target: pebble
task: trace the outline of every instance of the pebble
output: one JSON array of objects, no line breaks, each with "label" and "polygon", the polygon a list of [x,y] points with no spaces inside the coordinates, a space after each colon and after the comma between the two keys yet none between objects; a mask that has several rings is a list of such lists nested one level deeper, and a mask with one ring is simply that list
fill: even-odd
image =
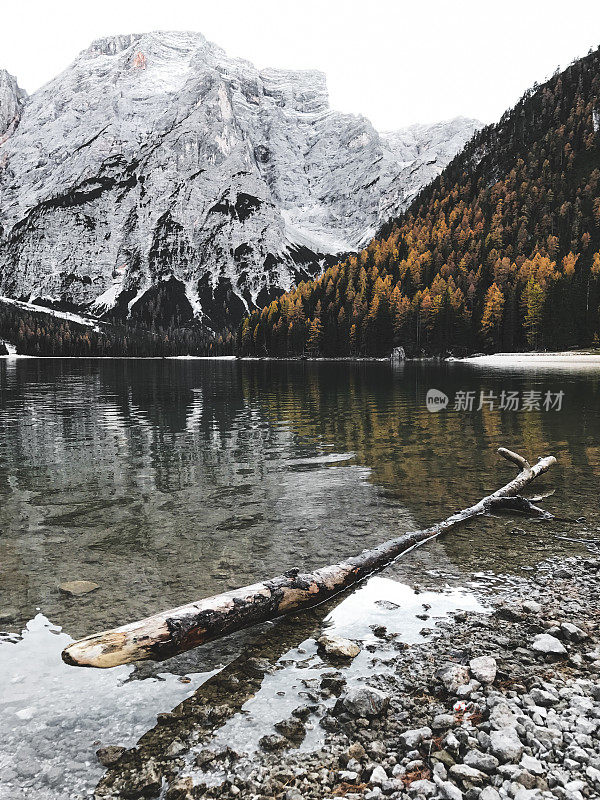
[{"label": "pebble", "polygon": [[382,766],[378,765],[372,770],[369,781],[372,785],[376,785],[381,786],[387,779],[387,775],[385,770]]},{"label": "pebble", "polygon": [[434,774],[434,781],[442,797],[446,800],[463,800],[463,793],[455,784],[448,781],[444,781]]},{"label": "pebble", "polygon": [[490,786],[488,786],[483,788],[479,796],[479,800],[500,800],[501,796],[495,788]]},{"label": "pebble", "polygon": [[541,762],[536,758],[527,754],[524,754],[521,759],[520,764],[522,767],[531,773],[539,776],[543,775],[545,771],[543,766]]}]

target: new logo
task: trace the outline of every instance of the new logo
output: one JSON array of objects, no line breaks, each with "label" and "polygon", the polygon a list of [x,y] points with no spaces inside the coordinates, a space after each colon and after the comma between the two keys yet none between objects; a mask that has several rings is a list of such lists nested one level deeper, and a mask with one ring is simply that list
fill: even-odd
[{"label": "new logo", "polygon": [[439,412],[447,407],[449,400],[448,396],[439,390],[435,389],[428,389],[426,397],[426,406],[428,411],[433,412]]}]

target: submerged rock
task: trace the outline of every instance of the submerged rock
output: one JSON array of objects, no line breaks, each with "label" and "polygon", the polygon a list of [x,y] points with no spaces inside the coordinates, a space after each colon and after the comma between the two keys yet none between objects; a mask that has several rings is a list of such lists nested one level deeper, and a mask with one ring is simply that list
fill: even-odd
[{"label": "submerged rock", "polygon": [[282,736],[272,734],[263,736],[259,741],[261,748],[268,751],[275,751],[284,749],[290,746],[289,741]]},{"label": "submerged rock", "polygon": [[342,637],[330,634],[323,634],[317,641],[319,648],[324,651],[327,655],[332,656],[336,658],[351,659],[355,658],[361,651],[361,647],[353,641]]},{"label": "submerged rock", "polygon": [[77,580],[61,583],[59,586],[60,591],[68,595],[76,597],[88,594],[100,588],[99,585],[91,581],[83,580]]},{"label": "submerged rock", "polygon": [[299,718],[292,718],[276,723],[274,728],[287,739],[295,743],[299,743],[302,742],[306,734],[306,730]]}]

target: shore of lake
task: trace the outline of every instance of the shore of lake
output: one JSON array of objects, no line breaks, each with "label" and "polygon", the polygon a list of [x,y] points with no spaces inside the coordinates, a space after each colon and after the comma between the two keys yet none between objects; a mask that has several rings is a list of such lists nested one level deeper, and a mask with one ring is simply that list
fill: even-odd
[{"label": "shore of lake", "polygon": [[[393,363],[397,365],[407,362],[426,362],[435,361],[456,362],[486,367],[507,367],[520,366],[533,367],[556,366],[573,367],[600,366],[600,351],[558,351],[556,352],[525,352],[486,354],[480,354],[459,357],[439,355],[408,357]],[[8,342],[0,342],[12,350],[7,354],[0,353],[0,359],[12,360],[18,359],[67,360],[140,360],[149,361],[153,360],[271,362],[297,362],[387,363],[391,361],[390,357],[351,356],[344,357],[306,356],[274,357],[266,356],[262,357],[229,355],[201,356],[185,354],[162,356],[112,356],[82,355],[78,356],[62,355],[31,355],[16,353],[16,347]]]},{"label": "shore of lake", "polygon": [[518,367],[531,368],[548,367],[569,368],[573,367],[582,368],[600,366],[600,351],[565,351],[561,352],[536,352],[514,353],[499,353],[488,355],[478,355],[450,360],[483,367],[498,368],[511,368]]},{"label": "shore of lake", "polygon": [[[594,555],[542,563],[528,578],[507,578],[506,585],[487,599],[489,613],[457,612],[452,620],[432,625],[432,636],[428,642],[409,647],[380,625],[374,632],[379,641],[373,652],[371,670],[349,685],[345,677],[354,653],[342,639],[327,645],[331,669],[317,685],[308,687],[306,702],[272,728],[266,726],[258,751],[250,755],[211,742],[210,731],[218,727],[228,709],[223,705],[195,708],[196,721],[176,710],[174,719],[164,719],[156,730],[174,725],[181,733],[175,740],[171,730],[164,750],[159,735],[151,759],[140,760],[139,752],[114,753],[115,762],[96,791],[97,798],[162,796],[168,800],[190,800],[205,797],[296,800],[342,797],[371,800],[390,796],[393,800],[544,800],[582,800],[598,796],[600,784],[600,558]],[[308,730],[316,724],[325,735],[317,750],[302,746]],[[251,662],[247,678],[259,684],[269,666]],[[239,690],[239,681],[229,687],[233,695]],[[424,626],[431,624],[424,606]]]}]

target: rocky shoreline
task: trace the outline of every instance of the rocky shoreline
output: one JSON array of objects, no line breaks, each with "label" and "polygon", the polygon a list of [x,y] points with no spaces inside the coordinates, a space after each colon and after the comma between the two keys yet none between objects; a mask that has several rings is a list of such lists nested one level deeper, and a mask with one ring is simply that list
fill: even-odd
[{"label": "rocky shoreline", "polygon": [[[500,800],[584,799],[600,796],[600,559],[592,555],[543,564],[525,578],[512,579],[489,599],[491,614],[456,612],[451,620],[436,624],[429,642],[408,647],[380,625],[374,632],[379,644],[371,648],[373,672],[349,684],[344,676],[358,649],[345,641],[324,637],[320,650],[332,667],[307,694],[307,701],[262,736],[259,750],[249,756],[227,747],[211,747],[210,737],[184,734],[166,749],[155,745],[152,758],[136,766],[123,755],[114,773],[98,788],[96,797],[163,797],[167,800],[190,800],[204,797],[295,800],[342,797],[370,800],[387,797],[397,800]],[[319,749],[306,749],[302,742],[314,724],[325,732]]]}]

